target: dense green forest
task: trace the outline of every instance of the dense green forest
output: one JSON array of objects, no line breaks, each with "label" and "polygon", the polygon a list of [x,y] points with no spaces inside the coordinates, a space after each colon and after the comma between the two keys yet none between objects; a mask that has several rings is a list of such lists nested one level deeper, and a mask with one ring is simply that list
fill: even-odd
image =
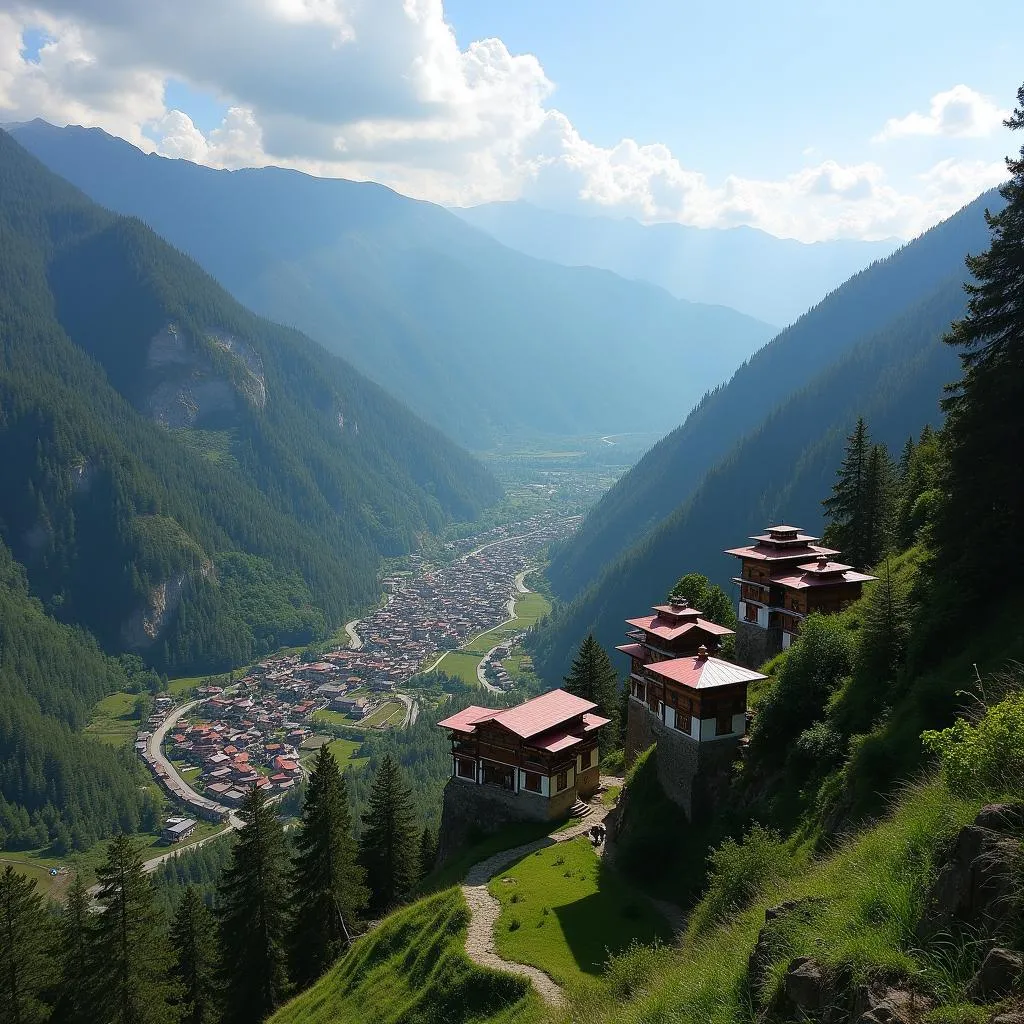
[{"label": "dense green forest", "polygon": [[[474,451],[509,437],[548,437],[635,430],[663,431],[774,333],[774,327],[725,307],[684,302],[657,287],[587,266],[563,267],[514,252],[438,206],[409,199],[378,184],[312,177],[276,167],[223,171],[145,153],[96,129],[58,128],[38,121],[15,128],[16,137],[45,163],[106,207],[140,218],[195,259],[249,308],[280,322],[296,325]],[[652,360],[662,372],[649,374]]]},{"label": "dense green forest", "polygon": [[26,569],[31,588],[53,616],[88,627],[106,650],[135,649],[166,670],[214,670],[239,664],[283,642],[317,640],[352,611],[375,599],[378,558],[412,550],[418,535],[472,515],[499,496],[499,487],[481,466],[348,367],[296,332],[260,320],[235,303],[208,276],[137,221],[110,215],[49,172],[4,134],[0,136],[0,229],[5,257],[0,273],[0,444],[6,483],[0,495],[0,535]]},{"label": "dense green forest", "polygon": [[[568,601],[596,580],[610,563],[687,502],[697,502],[695,494],[710,469],[728,472],[740,458],[738,445],[781,439],[783,428],[790,430],[784,455],[769,454],[764,464],[772,473],[769,493],[786,488],[804,453],[835,429],[845,436],[860,410],[886,403],[899,377],[915,373],[915,359],[924,359],[925,368],[937,364],[908,415],[890,428],[880,413],[871,415],[878,435],[895,446],[937,412],[935,380],[947,381],[955,373],[955,360],[938,342],[950,319],[962,309],[963,255],[983,249],[986,240],[983,209],[1002,204],[999,194],[991,191],[887,258],[857,274],[814,307],[741,366],[727,383],[704,396],[680,427],[659,441],[591,510],[579,531],[552,553],[549,575],[557,595]],[[738,540],[764,525],[763,518],[781,508],[773,497],[759,498],[760,507],[751,507],[760,489],[731,474],[727,508],[747,515]],[[700,541],[700,551],[687,552],[684,562],[721,580],[726,570],[708,565],[714,546]],[[810,518],[801,525],[811,527],[821,520],[815,504],[818,490],[808,495],[799,511]],[[801,410],[805,418],[797,427],[784,410]],[[875,388],[872,372],[884,377]],[[852,372],[848,382],[843,376],[844,365]]]},{"label": "dense green forest", "polygon": [[779,517],[817,533],[823,528],[821,496],[827,490],[845,438],[861,414],[869,421],[876,440],[895,452],[927,421],[938,425],[940,391],[956,370],[955,355],[940,341],[950,322],[964,311],[962,260],[965,252],[980,249],[984,242],[983,206],[993,198],[987,195],[895,254],[858,275],[782,334],[739,371],[728,385],[706,398],[682,427],[666,438],[625,475],[587,516],[579,532],[553,552],[550,571],[555,590],[568,597],[530,641],[538,673],[547,680],[562,676],[578,637],[590,632],[610,647],[622,632],[622,620],[650,605],[649,595],[664,593],[685,567],[724,585],[733,573],[733,560],[722,554]]}]

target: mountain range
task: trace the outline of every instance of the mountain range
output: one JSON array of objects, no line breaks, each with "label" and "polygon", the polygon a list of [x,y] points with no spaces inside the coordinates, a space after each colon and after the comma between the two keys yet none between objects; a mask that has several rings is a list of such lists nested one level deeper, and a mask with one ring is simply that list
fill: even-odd
[{"label": "mountain range", "polygon": [[0,490],[0,538],[22,566],[31,591],[56,618],[88,628],[107,651],[136,650],[165,671],[228,668],[283,644],[310,643],[376,597],[378,560],[414,549],[420,535],[473,516],[502,492],[482,465],[349,366],[303,335],[254,316],[200,269],[141,223],[101,209],[0,132],[0,445],[4,486]]},{"label": "mountain range", "polygon": [[875,437],[895,451],[926,422],[939,422],[937,399],[944,384],[958,375],[958,360],[942,339],[952,320],[964,313],[964,256],[984,249],[988,237],[983,211],[1001,206],[999,194],[991,191],[887,258],[857,274],[746,362],[725,385],[706,397],[678,428],[653,447],[590,511],[579,530],[553,553],[549,574],[554,590],[565,602],[534,640],[536,663],[547,678],[561,675],[578,640],[592,630],[605,645],[617,643],[624,619],[663,598],[679,575],[695,570],[726,586],[733,568],[722,550],[739,545],[770,522],[782,519],[816,533],[822,529],[821,496],[829,492],[845,438],[859,416],[864,416]]},{"label": "mountain range", "polygon": [[511,248],[532,256],[568,266],[589,266],[610,270],[631,280],[644,281],[663,287],[673,295],[689,301],[724,305],[778,326],[789,324],[855,273],[877,260],[889,256],[900,243],[895,238],[878,241],[836,240],[812,243],[777,237],[746,225],[727,229],[699,228],[673,223],[644,225],[633,219],[577,215],[543,209],[521,200],[452,210],[455,214]]},{"label": "mountain range", "polygon": [[441,207],[408,199],[378,184],[319,178],[276,168],[222,171],[147,154],[97,129],[59,128],[37,121],[13,128],[14,137],[47,165],[106,207],[141,219],[200,264],[243,304],[263,315],[301,329],[386,388],[422,416],[470,448],[482,449],[499,437],[667,430],[775,332],[769,324],[724,307],[684,301],[653,285],[590,267],[564,267],[515,252]]}]

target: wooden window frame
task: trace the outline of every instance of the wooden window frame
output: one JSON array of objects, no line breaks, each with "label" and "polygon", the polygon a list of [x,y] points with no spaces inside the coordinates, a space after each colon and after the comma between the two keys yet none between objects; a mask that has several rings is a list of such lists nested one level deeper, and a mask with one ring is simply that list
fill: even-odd
[{"label": "wooden window frame", "polygon": [[559,793],[568,788],[568,771],[567,770],[558,773],[556,777],[556,793]]},{"label": "wooden window frame", "polygon": [[524,774],[524,790],[533,793],[542,793],[543,789],[542,784],[542,777],[540,773],[526,771]]}]

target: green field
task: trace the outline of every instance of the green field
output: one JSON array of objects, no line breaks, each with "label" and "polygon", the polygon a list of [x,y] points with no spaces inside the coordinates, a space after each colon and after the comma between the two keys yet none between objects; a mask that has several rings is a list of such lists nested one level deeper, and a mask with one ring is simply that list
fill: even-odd
[{"label": "green field", "polygon": [[140,695],[119,691],[105,697],[95,705],[90,721],[85,731],[96,738],[115,746],[129,746],[134,740],[139,724],[134,717],[136,701]]},{"label": "green field", "polygon": [[529,628],[550,611],[550,602],[542,594],[530,592],[517,596],[515,607],[516,616],[508,622],[485,631],[466,643],[460,650],[451,652],[444,656],[436,666],[437,670],[457,678],[472,686],[478,686],[477,667],[485,654],[512,634]]},{"label": "green field", "polygon": [[200,676],[180,677],[169,680],[168,691],[171,695],[179,696],[187,694],[195,688],[208,682],[220,686],[227,686],[230,681],[230,674],[215,676],[204,675]]},{"label": "green field", "polygon": [[468,910],[458,889],[450,889],[392,914],[366,935],[316,983],[273,1015],[267,1024],[432,1024],[476,1024],[485,1020],[490,1024],[531,1024],[541,1018],[540,1003],[525,979],[477,967],[467,959],[464,950]]},{"label": "green field", "polygon": [[328,744],[328,748],[338,762],[342,770],[350,766],[358,768],[366,764],[369,758],[357,757],[356,755],[362,744],[357,741],[342,739],[336,739]]},{"label": "green field", "polygon": [[405,713],[405,705],[397,701],[389,701],[362,720],[360,724],[373,728],[379,728],[386,725],[397,727],[404,721]]},{"label": "green field", "polygon": [[497,951],[506,959],[538,966],[562,985],[601,974],[609,956],[622,951],[634,941],[646,944],[671,938],[671,928],[647,900],[617,872],[598,857],[586,837],[542,848],[495,877],[488,889],[503,906],[494,932]]}]

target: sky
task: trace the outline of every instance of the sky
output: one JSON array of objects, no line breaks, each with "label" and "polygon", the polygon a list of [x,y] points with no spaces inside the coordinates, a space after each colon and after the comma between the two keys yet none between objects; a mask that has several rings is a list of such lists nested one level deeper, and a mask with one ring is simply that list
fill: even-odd
[{"label": "sky", "polygon": [[278,164],[321,175],[380,181],[410,196],[455,206],[521,198],[557,210],[717,228],[746,224],[798,239],[913,237],[1005,177],[1004,156],[1022,145],[1001,125],[1024,78],[1024,5],[1017,0],[858,0],[716,0],[100,0],[0,0],[0,123],[32,119],[100,127],[146,150],[226,168]]}]

